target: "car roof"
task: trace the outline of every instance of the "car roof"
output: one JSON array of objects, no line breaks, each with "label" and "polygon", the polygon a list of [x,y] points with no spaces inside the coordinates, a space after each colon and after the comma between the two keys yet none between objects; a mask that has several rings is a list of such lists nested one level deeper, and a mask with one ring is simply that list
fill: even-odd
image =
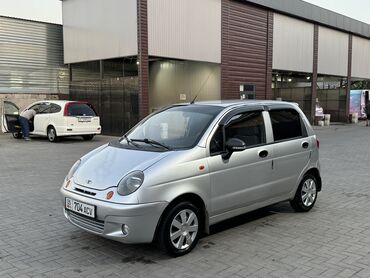
[{"label": "car roof", "polygon": [[[298,106],[298,104],[293,102],[278,101],[272,100],[217,100],[213,101],[195,101],[193,105],[202,105],[213,106],[217,106],[225,108],[230,108],[244,106],[251,106],[249,107],[266,106],[271,107],[275,106],[296,107]],[[189,103],[181,103],[178,105],[189,105]]]},{"label": "car roof", "polygon": [[61,106],[65,105],[66,103],[75,102],[79,102],[79,101],[63,100],[40,100],[42,101],[37,101],[29,105],[33,105],[39,103],[52,103],[57,104]]}]

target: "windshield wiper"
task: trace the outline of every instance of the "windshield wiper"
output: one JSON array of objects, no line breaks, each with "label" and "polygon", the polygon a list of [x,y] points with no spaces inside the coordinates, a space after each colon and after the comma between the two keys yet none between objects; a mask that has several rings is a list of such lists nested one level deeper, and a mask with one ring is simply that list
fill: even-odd
[{"label": "windshield wiper", "polygon": [[152,139],[144,138],[146,139],[131,139],[132,142],[142,142],[148,144],[149,144],[155,147],[158,146],[159,146],[168,150],[172,150],[172,148],[166,145]]},{"label": "windshield wiper", "polygon": [[126,139],[127,143],[130,144],[134,145],[134,146],[139,148],[140,146],[140,145],[133,142],[133,140],[129,139],[126,134],[122,136],[124,137],[122,138]]}]

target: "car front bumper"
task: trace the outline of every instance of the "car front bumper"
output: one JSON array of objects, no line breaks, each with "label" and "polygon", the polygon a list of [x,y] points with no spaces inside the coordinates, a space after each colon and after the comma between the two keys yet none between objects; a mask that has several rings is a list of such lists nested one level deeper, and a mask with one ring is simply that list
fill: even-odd
[{"label": "car front bumper", "polygon": [[[142,204],[137,204],[131,205],[112,203],[83,196],[79,194],[65,190],[64,188],[61,188],[61,192],[63,197],[63,209],[65,217],[74,225],[88,232],[108,238],[117,241],[125,243],[149,243],[153,241],[156,228],[161,215],[167,205],[167,202],[158,202]],[[80,202],[95,206],[96,210],[96,215],[95,219],[90,218],[80,215],[65,208],[65,198],[70,198]],[[122,226],[124,225],[128,226],[128,232],[127,234],[122,231]]]}]

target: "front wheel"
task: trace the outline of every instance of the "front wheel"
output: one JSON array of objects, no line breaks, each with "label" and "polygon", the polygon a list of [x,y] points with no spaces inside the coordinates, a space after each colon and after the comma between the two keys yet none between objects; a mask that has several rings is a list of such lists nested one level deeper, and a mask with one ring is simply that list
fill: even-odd
[{"label": "front wheel", "polygon": [[316,177],[310,174],[306,174],[303,178],[299,186],[295,195],[294,199],[290,201],[292,208],[298,212],[306,212],[312,209],[316,201],[317,197],[317,181]]},{"label": "front wheel", "polygon": [[196,206],[189,202],[181,202],[169,210],[164,217],[159,230],[158,238],[160,247],[166,252],[175,257],[184,255],[190,252],[196,245],[199,239],[203,225],[203,220],[200,211]]},{"label": "front wheel", "polygon": [[22,133],[18,132],[15,132],[13,133],[12,134],[15,139],[21,139],[22,137]]},{"label": "front wheel", "polygon": [[57,135],[56,131],[54,127],[49,127],[47,131],[47,136],[49,141],[55,143],[53,142],[58,142],[59,140],[58,136]]}]

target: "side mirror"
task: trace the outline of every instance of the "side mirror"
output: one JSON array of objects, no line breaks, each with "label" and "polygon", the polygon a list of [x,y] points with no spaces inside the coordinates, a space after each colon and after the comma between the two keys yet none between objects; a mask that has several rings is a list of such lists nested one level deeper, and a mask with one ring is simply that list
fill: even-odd
[{"label": "side mirror", "polygon": [[230,138],[226,143],[226,153],[222,155],[222,158],[227,160],[228,159],[230,158],[233,152],[239,152],[244,151],[247,147],[246,143],[240,139],[236,138]]}]

